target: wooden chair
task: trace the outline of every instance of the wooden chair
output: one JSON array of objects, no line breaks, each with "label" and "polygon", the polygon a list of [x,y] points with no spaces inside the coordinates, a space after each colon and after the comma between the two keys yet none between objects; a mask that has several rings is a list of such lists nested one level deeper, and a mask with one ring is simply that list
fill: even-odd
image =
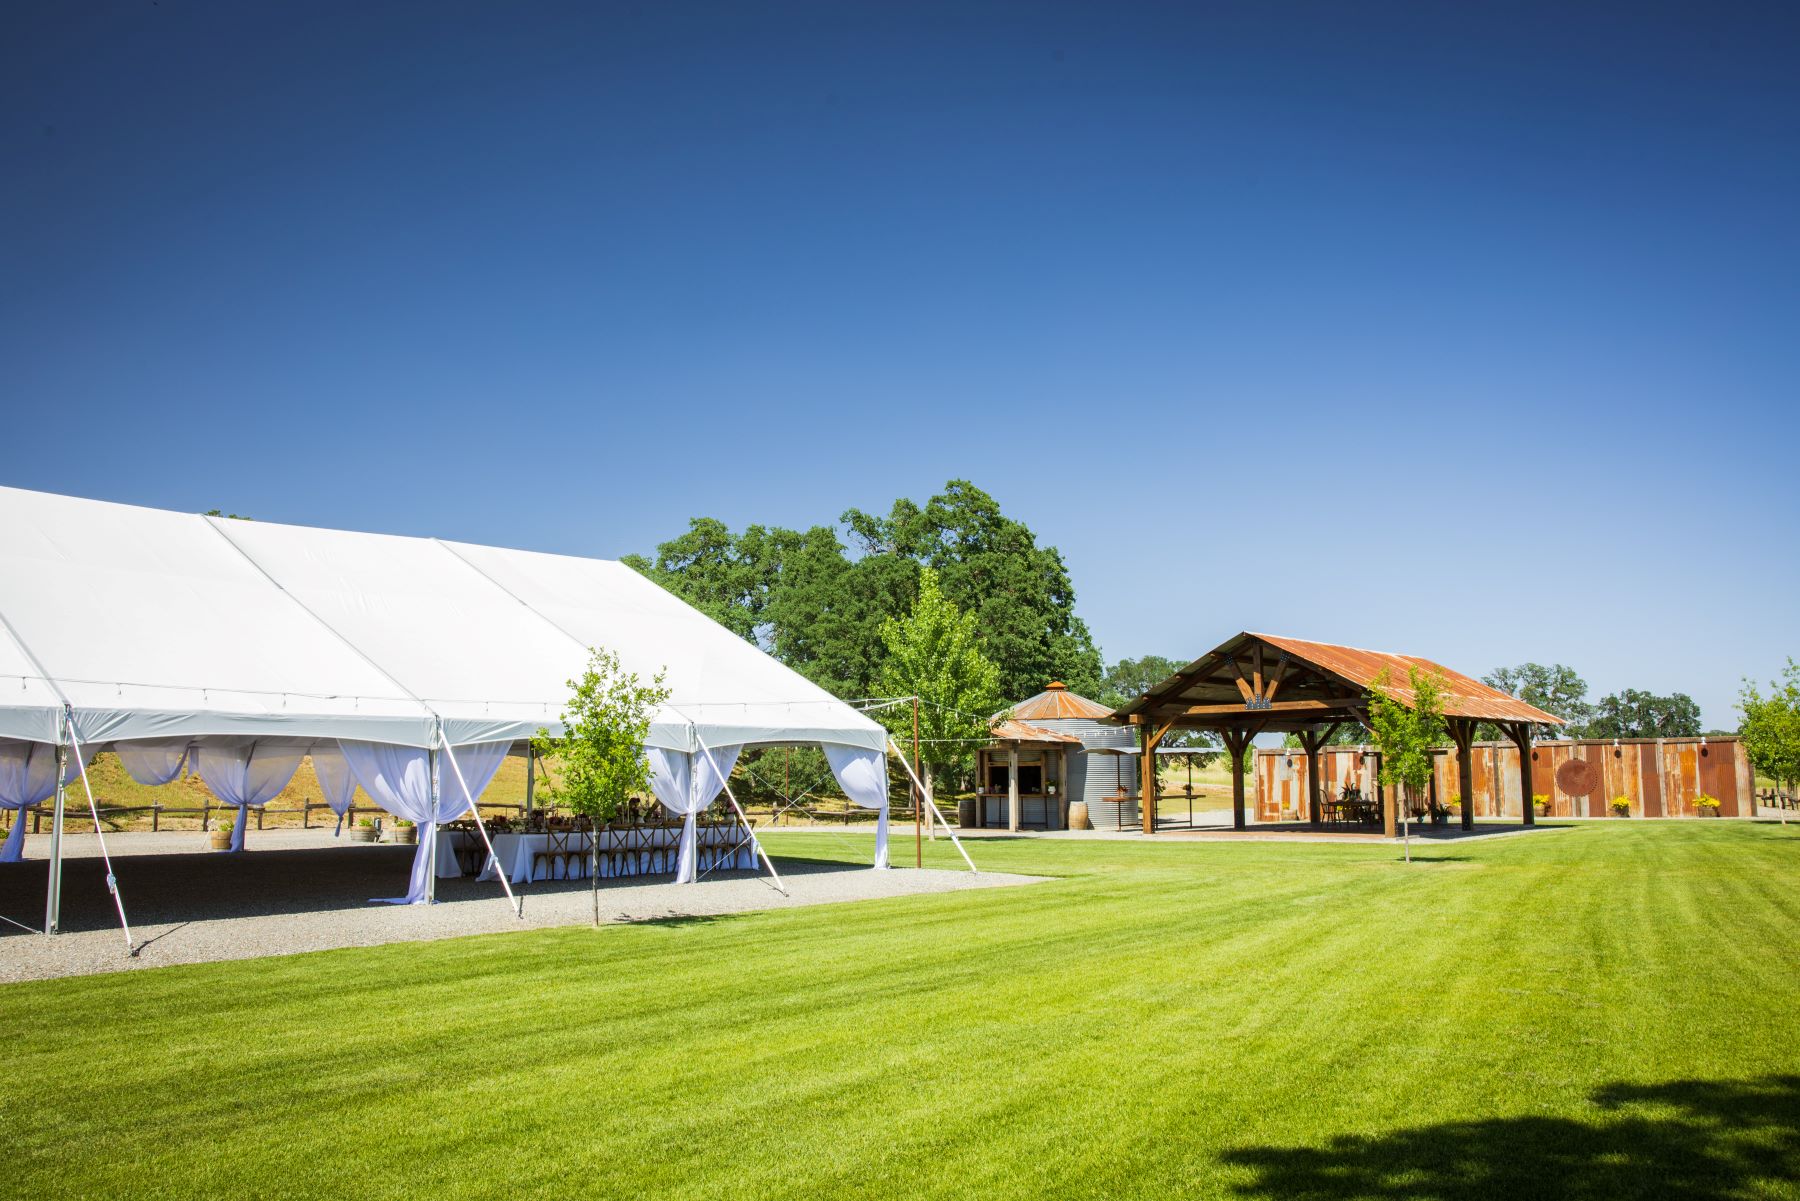
[{"label": "wooden chair", "polygon": [[568,830],[553,830],[546,835],[546,845],[533,853],[533,879],[538,878],[540,866],[546,870],[544,878],[553,880],[558,878],[555,872],[556,865],[560,863],[563,871],[562,880],[577,878],[571,866],[579,867],[586,855],[577,842],[572,846],[574,837]]}]

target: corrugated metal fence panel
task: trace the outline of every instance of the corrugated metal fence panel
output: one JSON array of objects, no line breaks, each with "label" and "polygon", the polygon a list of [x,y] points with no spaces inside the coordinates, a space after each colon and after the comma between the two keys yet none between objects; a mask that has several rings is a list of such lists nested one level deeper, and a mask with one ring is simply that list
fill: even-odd
[{"label": "corrugated metal fence panel", "polygon": [[[1754,775],[1738,739],[1727,738],[1629,741],[1558,741],[1533,744],[1533,793],[1549,797],[1549,816],[1608,817],[1613,797],[1626,796],[1633,816],[1695,816],[1694,798],[1704,792],[1720,800],[1719,816],[1753,816]],[[1256,757],[1257,820],[1304,820],[1307,815],[1306,756],[1301,750],[1263,748]],[[1481,743],[1472,748],[1474,811],[1477,817],[1519,818],[1521,810],[1518,748],[1505,743]],[[1338,795],[1349,786],[1373,798],[1377,784],[1374,756],[1353,749],[1336,748],[1321,752],[1322,799]],[[1589,796],[1573,796],[1556,784],[1556,770],[1573,759],[1585,760],[1597,770],[1601,786]],[[1445,801],[1461,793],[1458,767],[1454,751],[1438,756],[1435,766],[1439,798]]]}]

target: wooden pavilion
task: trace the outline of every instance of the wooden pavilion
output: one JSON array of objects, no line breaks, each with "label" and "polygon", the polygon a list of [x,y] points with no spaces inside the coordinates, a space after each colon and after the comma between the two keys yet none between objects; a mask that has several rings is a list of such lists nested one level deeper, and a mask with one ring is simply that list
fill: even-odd
[{"label": "wooden pavilion", "polygon": [[[1562,719],[1427,659],[1246,632],[1232,638],[1115,712],[1113,720],[1138,727],[1143,745],[1140,759],[1143,831],[1156,832],[1156,746],[1174,729],[1196,729],[1217,733],[1236,763],[1255,736],[1264,732],[1297,733],[1308,760],[1308,818],[1313,826],[1323,822],[1317,754],[1343,727],[1369,725],[1368,691],[1385,670],[1384,690],[1402,705],[1411,702],[1410,671],[1414,667],[1443,677],[1443,712],[1456,750],[1463,797],[1474,796],[1472,747],[1479,724],[1492,723],[1519,747],[1523,822],[1533,824],[1531,753],[1534,726],[1562,726]],[[1233,770],[1233,826],[1246,828],[1244,774]],[[1384,831],[1393,835],[1396,808],[1384,791],[1381,801]],[[1462,806],[1462,827],[1473,828],[1473,805]]]}]

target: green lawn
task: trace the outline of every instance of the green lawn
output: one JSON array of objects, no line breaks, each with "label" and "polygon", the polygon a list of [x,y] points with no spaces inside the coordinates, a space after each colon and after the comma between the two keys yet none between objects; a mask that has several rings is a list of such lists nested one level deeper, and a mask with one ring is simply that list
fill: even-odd
[{"label": "green lawn", "polygon": [[[1430,848],[1408,869],[1390,847],[1268,843],[978,842],[983,866],[1058,875],[1053,884],[714,920],[525,933],[0,988],[0,1027],[13,1032],[0,1107],[11,1119],[5,1195],[48,1197],[971,1197],[1800,1196],[1800,893],[1800,827],[1619,822]],[[855,853],[829,833],[773,835],[781,854],[833,858]]]}]

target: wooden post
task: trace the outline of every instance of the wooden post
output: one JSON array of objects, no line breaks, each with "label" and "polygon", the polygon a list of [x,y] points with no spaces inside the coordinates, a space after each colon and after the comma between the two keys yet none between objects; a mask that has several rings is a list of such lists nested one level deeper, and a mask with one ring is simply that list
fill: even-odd
[{"label": "wooden post", "polygon": [[1059,752],[1059,769],[1058,792],[1060,815],[1060,829],[1068,830],[1069,792],[1069,754],[1066,744]]},{"label": "wooden post", "polygon": [[1522,797],[1522,823],[1527,827],[1536,825],[1533,801],[1533,783],[1531,761],[1531,728],[1529,723],[1515,723],[1511,730],[1513,740],[1518,748],[1520,760],[1520,777]]},{"label": "wooden post", "polygon": [[1333,725],[1321,730],[1304,730],[1299,734],[1306,754],[1308,782],[1308,811],[1310,824],[1315,827],[1322,825],[1322,791],[1320,775],[1320,753],[1322,748],[1334,735],[1338,727]]},{"label": "wooden post", "polygon": [[[916,867],[922,868],[922,829],[921,822],[924,799],[922,795],[915,795],[914,802]],[[915,776],[919,769],[919,697],[914,696],[912,706],[913,744],[913,765]]]},{"label": "wooden post", "polygon": [[1462,798],[1461,827],[1465,832],[1474,828],[1474,775],[1472,755],[1472,745],[1477,723],[1469,719],[1453,719],[1449,724],[1449,731],[1456,747],[1460,793]]},{"label": "wooden post", "polygon": [[1229,760],[1229,767],[1232,784],[1233,808],[1233,828],[1242,831],[1247,828],[1245,787],[1242,767],[1244,753],[1250,741],[1250,736],[1245,730],[1228,728],[1222,732]]},{"label": "wooden post", "polygon": [[1375,753],[1377,797],[1383,819],[1384,836],[1390,838],[1396,836],[1397,824],[1396,803],[1398,799],[1398,789],[1392,799],[1385,784],[1381,782],[1381,772],[1383,764],[1383,757],[1379,751]]},{"label": "wooden post", "polygon": [[1008,765],[1009,769],[1008,790],[1008,831],[1015,833],[1019,831],[1019,796],[1018,779],[1019,765],[1018,746],[1016,742],[1008,746]]},{"label": "wooden post", "polygon": [[1156,748],[1166,730],[1154,731],[1146,725],[1141,727],[1140,782],[1140,814],[1142,830],[1147,836],[1156,832],[1157,805]]}]

